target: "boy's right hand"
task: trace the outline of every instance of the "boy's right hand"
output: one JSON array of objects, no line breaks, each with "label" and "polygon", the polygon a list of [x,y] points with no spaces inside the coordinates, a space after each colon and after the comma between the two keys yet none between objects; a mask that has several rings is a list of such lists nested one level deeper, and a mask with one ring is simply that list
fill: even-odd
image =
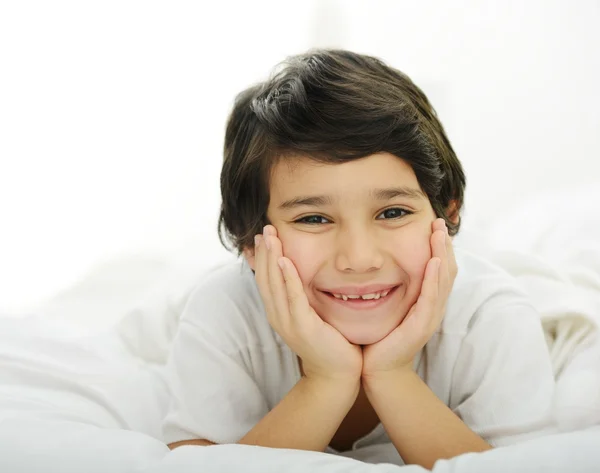
[{"label": "boy's right hand", "polygon": [[295,267],[290,259],[283,256],[281,242],[277,237],[276,228],[268,224],[264,229],[264,234],[255,236],[255,274],[257,283],[266,311],[269,323],[295,353],[301,358],[303,371],[307,378],[334,381],[360,382],[362,367],[362,349],[357,345],[351,344],[343,335],[332,326],[321,319],[310,305]]}]

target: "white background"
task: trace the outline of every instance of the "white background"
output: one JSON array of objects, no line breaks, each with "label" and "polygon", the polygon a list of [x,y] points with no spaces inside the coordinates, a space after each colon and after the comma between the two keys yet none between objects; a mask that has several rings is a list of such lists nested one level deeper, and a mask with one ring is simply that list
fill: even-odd
[{"label": "white background", "polygon": [[0,2],[0,311],[19,311],[69,286],[97,264],[123,254],[160,254],[186,247],[209,262],[226,254],[217,240],[216,223],[220,203],[219,180],[224,123],[236,92],[265,77],[278,61],[312,47],[342,47],[379,56],[411,76],[429,95],[468,174],[465,225],[484,225],[539,192],[600,183],[600,1],[565,1],[350,1],[154,2],[112,1],[34,2],[22,0]]}]

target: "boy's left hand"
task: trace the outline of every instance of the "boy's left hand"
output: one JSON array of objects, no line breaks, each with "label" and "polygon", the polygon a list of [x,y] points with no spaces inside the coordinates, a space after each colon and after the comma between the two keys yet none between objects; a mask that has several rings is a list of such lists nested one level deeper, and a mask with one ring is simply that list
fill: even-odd
[{"label": "boy's left hand", "polygon": [[457,266],[453,250],[452,241],[447,232],[447,228],[443,219],[436,219],[432,224],[433,232],[430,239],[432,255],[426,266],[424,278],[419,297],[399,326],[379,342],[363,347],[363,368],[362,375],[363,381],[368,382],[379,376],[412,368],[414,357],[426,344],[442,321],[446,308],[446,304],[457,273]]}]

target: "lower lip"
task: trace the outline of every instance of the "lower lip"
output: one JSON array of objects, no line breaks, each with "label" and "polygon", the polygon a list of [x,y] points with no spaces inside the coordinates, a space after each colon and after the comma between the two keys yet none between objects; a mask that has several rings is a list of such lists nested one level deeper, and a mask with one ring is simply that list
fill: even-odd
[{"label": "lower lip", "polygon": [[376,308],[384,305],[387,301],[391,299],[394,293],[395,293],[399,286],[396,286],[392,289],[391,289],[385,297],[381,297],[378,299],[371,299],[365,300],[361,298],[357,299],[351,299],[345,300],[336,298],[330,293],[323,292],[328,298],[344,307],[356,310],[368,310]]}]

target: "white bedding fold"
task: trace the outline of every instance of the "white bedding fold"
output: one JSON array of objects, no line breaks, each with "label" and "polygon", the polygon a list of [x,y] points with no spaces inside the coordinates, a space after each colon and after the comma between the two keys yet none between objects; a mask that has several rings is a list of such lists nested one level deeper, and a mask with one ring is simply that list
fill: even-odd
[{"label": "white bedding fold", "polygon": [[[218,472],[271,473],[303,473],[307,472],[332,473],[422,473],[429,471],[416,465],[398,466],[387,464],[368,464],[353,460],[320,453],[289,450],[280,450],[239,445],[223,445],[212,447],[184,447],[174,450],[157,465],[148,469],[143,473],[187,473],[203,465],[203,471]],[[600,428],[583,432],[577,432],[536,439],[517,445],[495,449],[481,454],[466,454],[450,460],[438,461],[432,471],[438,473],[548,473],[553,471],[575,473],[598,473],[600,465]]]},{"label": "white bedding fold", "polygon": [[161,439],[161,424],[168,402],[168,390],[162,376],[162,370],[133,357],[126,351],[117,337],[109,334],[90,337],[80,337],[65,329],[64,325],[37,317],[20,319],[0,318],[0,422],[17,417],[35,419],[66,420],[104,428],[136,430]]}]

